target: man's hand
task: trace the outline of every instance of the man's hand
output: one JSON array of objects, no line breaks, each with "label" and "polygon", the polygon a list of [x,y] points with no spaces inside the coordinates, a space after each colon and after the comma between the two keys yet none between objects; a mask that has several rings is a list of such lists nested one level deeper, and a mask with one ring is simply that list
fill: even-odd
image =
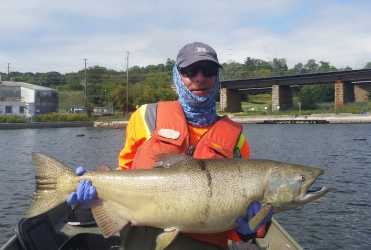
[{"label": "man's hand", "polygon": [[[272,219],[273,212],[269,211],[268,215],[264,218],[262,222],[255,228],[251,229],[249,225],[249,221],[260,211],[260,207],[259,203],[255,202],[253,202],[248,206],[247,213],[247,217],[245,220],[242,216],[237,219],[239,226],[235,228],[235,230],[243,241],[247,241],[249,237],[249,239],[254,238],[255,235],[258,230],[266,223]],[[243,237],[246,236],[248,237]]]},{"label": "man's hand", "polygon": [[89,171],[84,168],[85,167],[79,166],[76,170],[76,175],[80,176],[87,172]]},{"label": "man's hand", "polygon": [[[90,206],[90,201],[96,199],[97,195],[95,187],[92,184],[90,180],[81,180],[78,187],[76,192],[72,192],[69,197],[68,196],[67,203],[71,206],[73,206],[76,202],[88,206]],[[76,175],[80,176],[84,174],[84,173],[88,171],[82,167],[78,167],[76,170]]]}]

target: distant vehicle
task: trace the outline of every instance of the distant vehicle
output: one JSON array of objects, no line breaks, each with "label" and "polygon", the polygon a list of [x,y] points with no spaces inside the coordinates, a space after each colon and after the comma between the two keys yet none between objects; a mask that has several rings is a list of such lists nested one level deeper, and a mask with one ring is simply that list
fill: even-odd
[{"label": "distant vehicle", "polygon": [[78,108],[76,109],[77,108],[73,109],[73,113],[82,114],[86,114],[85,109]]}]

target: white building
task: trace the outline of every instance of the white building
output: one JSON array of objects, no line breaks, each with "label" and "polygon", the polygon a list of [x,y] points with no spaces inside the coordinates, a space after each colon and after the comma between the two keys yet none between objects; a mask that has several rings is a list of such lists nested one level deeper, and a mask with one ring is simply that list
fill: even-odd
[{"label": "white building", "polygon": [[14,115],[26,117],[31,118],[40,114],[45,114],[54,112],[58,112],[58,90],[53,89],[23,82],[3,81],[2,82],[0,77],[0,115]]}]

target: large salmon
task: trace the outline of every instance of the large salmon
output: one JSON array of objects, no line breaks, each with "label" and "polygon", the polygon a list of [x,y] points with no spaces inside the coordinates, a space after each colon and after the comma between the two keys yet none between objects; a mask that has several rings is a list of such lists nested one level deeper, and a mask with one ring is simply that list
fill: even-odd
[{"label": "large salmon", "polygon": [[246,210],[249,204],[256,201],[265,206],[250,222],[250,227],[255,228],[272,208],[274,213],[293,209],[316,199],[327,193],[329,189],[325,187],[313,192],[307,192],[309,188],[319,175],[323,174],[323,170],[304,166],[268,160],[246,159],[218,159],[202,160],[179,154],[168,154],[158,155],[154,168],[146,170],[88,172],[81,176],[76,176],[74,171],[52,157],[39,153],[31,153],[36,169],[36,189],[32,202],[25,215],[26,219],[41,214],[66,201],[70,193],[76,190],[80,180],[91,180],[97,191],[97,200],[91,202],[93,215],[104,236],[108,237],[114,235],[128,223],[155,227],[164,229],[157,239],[157,250],[161,250],[171,243],[179,232],[200,233],[222,232],[235,228],[237,224],[236,219],[240,216],[246,216]]}]

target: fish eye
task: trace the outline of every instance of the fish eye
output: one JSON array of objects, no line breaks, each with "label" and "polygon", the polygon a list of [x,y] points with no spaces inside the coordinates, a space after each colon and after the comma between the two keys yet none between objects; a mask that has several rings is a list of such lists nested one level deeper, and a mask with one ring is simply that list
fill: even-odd
[{"label": "fish eye", "polygon": [[305,182],[305,178],[302,174],[299,178],[299,180],[303,182],[304,180]]}]

